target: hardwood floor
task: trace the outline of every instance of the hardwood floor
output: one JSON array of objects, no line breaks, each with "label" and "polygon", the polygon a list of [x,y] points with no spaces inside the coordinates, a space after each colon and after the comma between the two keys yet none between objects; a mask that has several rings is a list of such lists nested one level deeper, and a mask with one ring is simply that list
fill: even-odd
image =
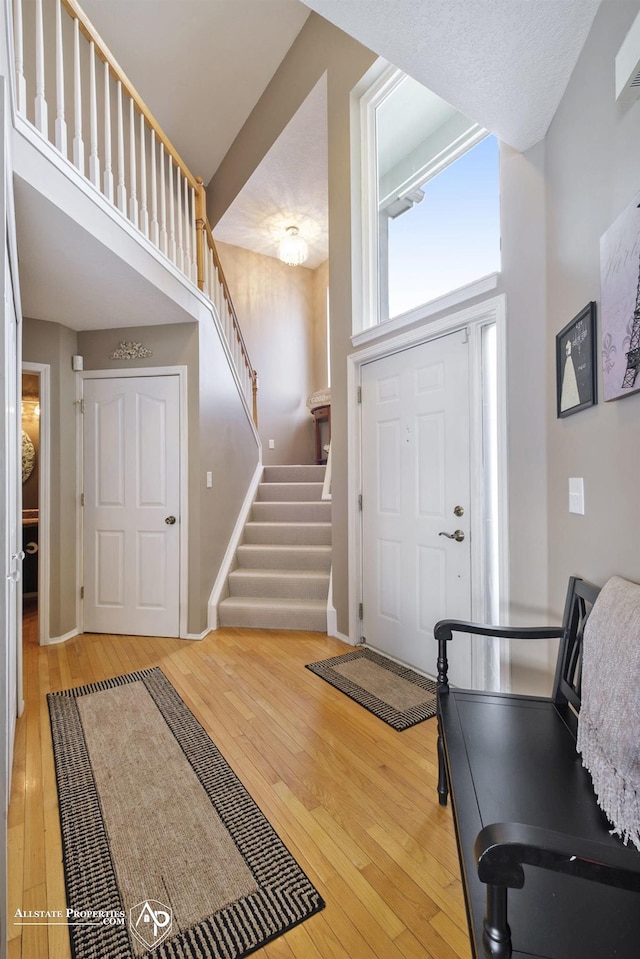
[{"label": "hardwood floor", "polygon": [[436,721],[431,719],[399,734],[306,669],[304,665],[351,649],[321,633],[221,629],[200,642],[167,639],[87,634],[57,646],[40,648],[33,616],[24,621],[24,680],[25,712],[18,723],[9,818],[9,959],[69,959],[69,937],[65,926],[19,926],[14,917],[17,909],[62,909],[66,906],[57,800],[46,693],[156,665],[160,666],[219,748],[326,901],[326,909],[253,954],[261,959],[468,959],[470,953],[450,809],[442,809],[437,802]]}]

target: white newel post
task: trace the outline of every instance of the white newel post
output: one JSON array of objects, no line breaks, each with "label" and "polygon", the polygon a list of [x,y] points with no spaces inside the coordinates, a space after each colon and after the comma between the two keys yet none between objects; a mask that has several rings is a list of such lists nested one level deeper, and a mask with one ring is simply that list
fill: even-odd
[{"label": "white newel post", "polygon": [[98,152],[98,129],[97,106],[96,66],[95,61],[95,45],[92,40],[90,43],[90,58],[89,62],[90,68],[90,147],[89,170],[89,177],[92,183],[100,190],[100,164]]},{"label": "white newel post", "polygon": [[130,167],[130,185],[129,218],[134,225],[138,227],[138,210],[137,187],[136,157],[135,144],[135,117],[134,102],[131,97],[129,100],[129,145]]},{"label": "white newel post", "polygon": [[48,118],[47,105],[45,97],[45,79],[43,9],[42,0],[37,0],[35,9],[36,19],[35,27],[36,31],[35,43],[36,75],[35,120],[35,127],[48,139]]},{"label": "white newel post", "polygon": [[108,61],[104,62],[104,109],[105,113],[104,122],[104,141],[105,159],[104,182],[103,188],[104,194],[109,201],[113,203],[113,192],[114,184],[112,166],[111,118],[110,85],[110,71]]},{"label": "white newel post", "polygon": [[195,201],[195,188],[190,187],[191,213],[191,231],[192,255],[192,261],[191,278],[193,283],[198,286],[198,267],[197,244],[196,210]]},{"label": "white newel post", "polygon": [[117,81],[117,173],[118,177],[117,196],[117,205],[121,212],[126,216],[127,212],[127,198],[125,178],[124,135],[124,128],[122,98],[122,84],[120,80]]},{"label": "white newel post", "polygon": [[80,49],[80,32],[78,19],[74,19],[74,128],[73,151],[73,163],[84,176],[84,145],[82,135],[82,99]]},{"label": "white newel post", "polygon": [[55,132],[55,146],[67,159],[68,153],[67,130],[65,115],[64,88],[64,63],[62,29],[62,15],[61,0],[56,0],[56,109]]},{"label": "white newel post", "polygon": [[26,115],[26,81],[24,73],[24,43],[22,9],[22,0],[14,0],[14,44],[17,109],[19,113]]}]

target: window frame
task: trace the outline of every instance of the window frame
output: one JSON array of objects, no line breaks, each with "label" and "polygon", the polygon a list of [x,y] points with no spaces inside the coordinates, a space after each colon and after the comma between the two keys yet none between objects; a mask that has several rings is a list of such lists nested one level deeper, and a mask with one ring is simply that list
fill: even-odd
[{"label": "window frame", "polygon": [[[353,230],[355,239],[360,238],[360,262],[354,257],[354,276],[360,275],[359,288],[354,296],[352,340],[354,344],[369,331],[387,329],[387,324],[393,324],[394,329],[415,321],[419,316],[426,316],[447,306],[453,305],[496,287],[499,273],[489,275],[456,290],[451,290],[439,297],[418,305],[408,312],[391,317],[382,317],[380,220],[382,216],[378,193],[377,147],[377,110],[405,79],[405,72],[383,60],[378,60],[355,88],[352,95],[352,130],[354,137],[352,172],[357,188],[353,190],[354,202]],[[402,195],[406,194],[422,185],[491,134],[478,123],[471,125],[468,131],[454,140],[448,147],[417,170],[402,184]]]}]

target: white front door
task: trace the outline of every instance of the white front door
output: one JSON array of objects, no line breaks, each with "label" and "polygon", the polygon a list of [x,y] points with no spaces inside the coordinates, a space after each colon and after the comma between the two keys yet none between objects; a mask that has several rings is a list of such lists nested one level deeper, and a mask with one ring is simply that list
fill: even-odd
[{"label": "white front door", "polygon": [[[362,458],[363,634],[368,645],[432,675],[436,674],[437,647],[433,637],[434,624],[441,618],[471,618],[469,362],[467,332],[460,331],[363,365],[361,373],[362,401]],[[459,635],[449,644],[450,682],[462,687],[471,686],[470,639]]]},{"label": "white front door", "polygon": [[179,636],[180,564],[179,551],[180,493],[179,432],[180,392],[178,375],[91,379],[84,380],[84,631],[136,635]]}]

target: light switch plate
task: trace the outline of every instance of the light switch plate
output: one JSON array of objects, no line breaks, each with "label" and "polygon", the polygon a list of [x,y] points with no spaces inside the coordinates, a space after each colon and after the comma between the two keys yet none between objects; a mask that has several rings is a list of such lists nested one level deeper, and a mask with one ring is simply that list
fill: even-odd
[{"label": "light switch plate", "polygon": [[269,439],[268,444],[268,448],[271,450],[275,449],[275,440],[273,439]]},{"label": "light switch plate", "polygon": [[212,471],[207,471],[206,476],[206,487],[208,488],[212,488]]},{"label": "light switch plate", "polygon": [[584,515],[585,511],[584,496],[584,482],[583,478],[569,478],[569,512]]}]

